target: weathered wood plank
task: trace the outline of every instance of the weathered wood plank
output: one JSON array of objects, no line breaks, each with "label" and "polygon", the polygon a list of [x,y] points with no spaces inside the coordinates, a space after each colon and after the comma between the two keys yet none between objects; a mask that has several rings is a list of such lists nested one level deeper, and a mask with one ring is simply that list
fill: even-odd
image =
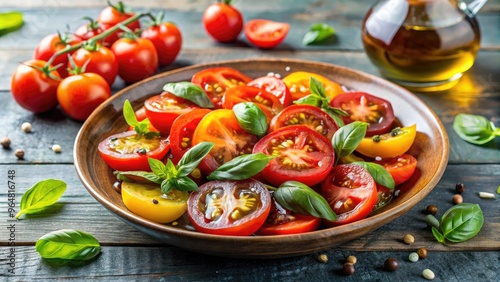
[{"label": "weathered wood plank", "polygon": [[[498,199],[492,200],[481,199],[477,196],[480,191],[495,192],[500,176],[500,165],[449,165],[442,179],[433,191],[426,198],[407,213],[401,217],[375,231],[336,248],[341,250],[388,251],[411,251],[416,247],[401,243],[403,236],[408,233],[413,234],[419,245],[424,246],[431,251],[500,250],[500,241],[498,241],[498,232],[500,228],[500,209],[498,209]],[[7,170],[16,170],[16,210],[19,210],[19,202],[23,193],[38,181],[48,178],[60,179],[66,182],[68,186],[67,190],[56,206],[48,209],[44,215],[28,215],[16,222],[16,245],[33,245],[36,240],[44,234],[58,229],[69,228],[83,230],[91,233],[104,245],[162,245],[159,242],[127,225],[111,214],[95,200],[88,193],[80,182],[72,165],[0,165],[0,175],[7,176]],[[485,222],[482,230],[474,239],[458,244],[452,244],[447,246],[437,243],[430,230],[425,224],[423,211],[427,205],[432,204],[439,207],[438,218],[452,205],[451,199],[454,194],[454,187],[459,181],[465,184],[464,202],[477,203],[481,205],[485,218]],[[0,198],[4,199],[0,204],[0,210],[7,211],[7,190],[3,188],[0,192]],[[9,218],[7,213],[3,212],[0,215],[0,222],[6,223]],[[6,246],[6,241],[0,240],[0,246]]]}]

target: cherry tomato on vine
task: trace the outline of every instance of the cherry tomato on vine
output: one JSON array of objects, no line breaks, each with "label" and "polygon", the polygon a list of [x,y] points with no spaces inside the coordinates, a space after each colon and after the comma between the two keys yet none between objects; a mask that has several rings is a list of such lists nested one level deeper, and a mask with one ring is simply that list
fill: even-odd
[{"label": "cherry tomato on vine", "polygon": [[341,85],[325,77],[315,73],[299,71],[290,74],[283,78],[283,81],[289,88],[292,96],[292,100],[296,100],[306,96],[310,94],[309,83],[310,85],[310,78],[312,77],[322,83],[325,89],[326,95],[327,97],[331,98],[339,94],[344,92],[344,91]]},{"label": "cherry tomato on vine", "polygon": [[371,212],[377,202],[377,188],[374,180],[368,171],[359,165],[351,164],[336,165],[330,173],[322,183],[321,188],[321,194],[329,204],[332,209],[337,215],[337,219],[333,222],[327,222],[327,225],[333,226],[345,224],[360,220],[368,216]]},{"label": "cherry tomato on vine", "polygon": [[265,221],[269,213],[271,206],[271,195],[265,186],[260,182],[252,179],[240,181],[214,181],[203,184],[199,187],[199,191],[192,192],[188,200],[188,216],[195,229],[200,232],[212,234],[236,236],[245,236],[253,234]]},{"label": "cherry tomato on vine", "polygon": [[409,154],[405,154],[392,158],[388,158],[380,160],[375,160],[375,163],[382,165],[386,170],[390,173],[394,180],[396,185],[398,185],[408,180],[412,176],[415,171],[417,164],[416,158]]},{"label": "cherry tomato on vine", "polygon": [[366,136],[374,136],[372,135],[387,133],[390,129],[395,119],[394,112],[390,102],[382,98],[363,92],[347,92],[343,94],[335,96],[330,103],[331,106],[339,108],[347,112],[350,116],[341,116],[346,124],[356,121],[360,121],[369,123],[368,130],[367,128]]},{"label": "cherry tomato on vine", "polygon": [[245,24],[244,31],[246,38],[254,45],[260,48],[265,49],[270,49],[275,47],[281,43],[285,38],[291,26],[287,23],[279,22],[263,19],[255,19],[249,21]]},{"label": "cherry tomato on vine", "polygon": [[227,109],[231,109],[237,104],[243,102],[252,102],[256,104],[263,112],[266,116],[268,121],[269,121],[276,115],[283,110],[283,106],[277,97],[271,93],[267,91],[257,87],[244,85],[240,85],[227,89],[223,96],[222,100],[222,104],[223,108]]},{"label": "cherry tomato on vine", "polygon": [[126,83],[133,83],[151,76],[155,73],[158,66],[158,58],[155,47],[149,39],[141,38],[121,38],[112,45],[111,49],[117,58],[118,66],[118,74]]},{"label": "cherry tomato on vine", "polygon": [[204,12],[202,20],[206,32],[216,40],[223,43],[228,43],[236,41],[243,28],[243,17],[239,10],[235,8],[231,4],[232,0],[225,0],[222,2],[218,2],[209,6]]},{"label": "cherry tomato on vine", "polygon": [[91,46],[90,44],[79,49],[73,53],[72,58],[74,63],[74,67],[70,61],[68,64],[68,69],[72,70],[76,67],[81,68],[85,66],[85,73],[95,73],[101,76],[105,79],[109,86],[112,85],[118,73],[118,63],[115,54],[108,48],[104,46],[100,45]]},{"label": "cherry tomato on vine", "polygon": [[57,88],[60,82],[60,76],[58,72],[50,67],[46,70],[46,74],[43,69],[47,61],[37,60],[29,60],[19,65],[15,70],[12,76],[11,83],[11,90],[13,97],[19,105],[25,109],[35,113],[40,113],[48,111],[56,107],[57,105]]},{"label": "cherry tomato on vine", "polygon": [[[105,31],[105,29],[103,25],[99,22],[89,17],[83,17],[90,22],[81,26],[75,30],[74,35],[82,41],[84,41],[88,40],[93,37],[100,34]],[[104,43],[101,43],[107,47],[110,47],[112,43],[110,37],[106,37],[102,42]]]},{"label": "cherry tomato on vine", "polygon": [[[163,23],[154,21],[155,23],[141,32],[141,37],[149,39],[154,45],[158,55],[159,63],[160,67],[168,66],[174,62],[181,49],[182,43],[182,36],[180,31],[178,27],[174,24],[170,22],[163,22]],[[161,21],[161,17],[157,19]]]},{"label": "cherry tomato on vine", "polygon": [[253,86],[258,87],[267,91],[278,97],[278,98],[284,107],[290,106],[292,102],[292,98],[289,90],[285,83],[280,79],[274,76],[264,76],[255,79],[248,83],[249,86]]},{"label": "cherry tomato on vine", "polygon": [[368,157],[377,158],[375,157],[390,158],[402,155],[410,149],[416,137],[416,124],[401,128],[395,128],[390,132],[385,134],[368,137],[363,138],[356,149],[356,151]]},{"label": "cherry tomato on vine", "polygon": [[[98,16],[97,21],[102,24],[102,27],[106,30],[112,27],[121,22],[122,22],[135,15],[131,10],[120,1],[116,5],[112,5],[109,1],[108,4],[109,6],[105,8],[100,12]],[[107,37],[106,40],[110,44],[112,44],[120,38],[119,36],[123,31],[118,30]],[[140,28],[140,24],[139,20],[136,20],[126,26],[131,30],[135,31]]]},{"label": "cherry tomato on vine", "polygon": [[[50,34],[43,38],[36,47],[34,52],[33,59],[47,61],[57,52],[64,49],[68,46],[76,45],[82,41],[80,39],[72,35],[54,34]],[[68,61],[68,54],[63,54],[55,58],[55,59],[51,64],[55,66],[62,64],[61,68],[57,68],[61,78],[64,78],[68,76],[68,72],[66,68]]]},{"label": "cherry tomato on vine", "polygon": [[57,89],[57,99],[61,107],[66,114],[72,118],[83,122],[97,107],[111,96],[111,91],[107,82],[100,75],[93,73],[83,73],[70,76],[61,81]]},{"label": "cherry tomato on vine", "polygon": [[309,186],[315,185],[321,182],[328,174],[333,167],[335,155],[330,141],[320,134],[304,125],[296,125],[281,128],[263,137],[254,147],[253,153],[262,153],[277,157],[270,161],[261,173],[264,178],[270,183],[275,186],[279,186],[284,182],[290,180],[301,182]]}]

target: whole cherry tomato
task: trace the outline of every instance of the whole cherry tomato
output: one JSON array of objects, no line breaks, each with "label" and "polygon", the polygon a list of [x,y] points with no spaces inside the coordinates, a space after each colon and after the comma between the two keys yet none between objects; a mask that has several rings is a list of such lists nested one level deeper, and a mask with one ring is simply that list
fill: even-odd
[{"label": "whole cherry tomato", "polygon": [[159,62],[159,66],[162,67],[167,66],[174,62],[176,58],[180,51],[182,44],[182,36],[180,31],[176,25],[170,22],[165,22],[161,23],[162,16],[156,19],[154,24],[146,29],[142,31],[141,37],[149,39],[154,45],[158,55]]},{"label": "whole cherry tomato", "polygon": [[118,73],[118,63],[115,54],[108,48],[104,46],[98,45],[87,45],[75,51],[75,52],[72,56],[74,66],[72,66],[72,62],[68,63],[68,69],[72,70],[76,67],[81,68],[85,66],[85,72],[90,73],[94,73],[98,74],[104,78],[110,87],[112,85]]},{"label": "whole cherry tomato", "polygon": [[[64,49],[68,46],[76,45],[82,41],[80,39],[71,35],[54,34],[50,34],[43,38],[36,47],[34,52],[33,59],[47,61],[57,52]],[[62,64],[62,67],[58,68],[58,72],[62,78],[68,77],[68,72],[66,68],[68,61],[68,54],[63,54],[55,58],[51,65],[58,66],[56,65]]]},{"label": "whole cherry tomato", "polygon": [[99,105],[111,96],[111,91],[107,82],[100,75],[93,73],[83,73],[81,74],[73,75],[66,78],[60,83],[57,89],[57,99],[61,107],[66,114],[72,118],[80,121],[84,121]]},{"label": "whole cherry tomato", "polygon": [[39,113],[48,111],[56,107],[57,103],[57,88],[60,82],[60,76],[57,71],[50,68],[44,71],[43,69],[46,63],[45,61],[39,60],[31,60],[19,65],[13,73],[11,83],[11,91],[14,98],[19,105],[25,109],[35,113]]},{"label": "whole cherry tomato", "polygon": [[141,38],[121,38],[112,45],[111,49],[116,56],[118,63],[118,74],[126,83],[133,83],[139,81],[152,75],[155,73],[158,66],[158,58],[155,47],[149,39]]},{"label": "whole cherry tomato", "polygon": [[208,34],[218,41],[224,43],[234,42],[243,29],[243,18],[239,10],[238,10],[231,5],[231,0],[224,0],[223,2],[219,2],[208,7],[205,11],[202,19],[204,27]]},{"label": "whole cherry tomato", "polygon": [[[117,5],[112,5],[109,1],[108,4],[109,6],[103,9],[100,13],[98,17],[97,21],[101,23],[104,29],[106,30],[112,27],[121,22],[122,22],[135,15],[132,11],[120,1],[119,1]],[[107,37],[107,42],[112,44],[119,39],[119,35],[123,32],[119,30]],[[136,20],[126,26],[133,31],[140,28],[140,22]]]},{"label": "whole cherry tomato", "polygon": [[[85,41],[93,37],[102,33],[105,29],[102,23],[99,22],[89,17],[85,17],[83,18],[89,21],[89,23],[83,25],[76,29],[74,33],[75,36],[83,41]],[[103,45],[107,46],[107,47],[111,46],[112,42],[110,40],[111,37],[108,37],[103,40]]]},{"label": "whole cherry tomato", "polygon": [[285,38],[291,26],[287,23],[278,22],[262,19],[255,19],[250,21],[245,25],[244,32],[247,39],[254,45],[260,48],[265,49],[270,49],[275,47],[281,43]]}]

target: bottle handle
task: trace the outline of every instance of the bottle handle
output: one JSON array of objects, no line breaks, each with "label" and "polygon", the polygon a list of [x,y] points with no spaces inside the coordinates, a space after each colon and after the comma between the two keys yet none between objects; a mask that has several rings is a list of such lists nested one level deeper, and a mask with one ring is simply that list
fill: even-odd
[{"label": "bottle handle", "polygon": [[474,15],[476,15],[482,7],[486,4],[487,0],[475,0],[468,4],[467,5],[468,10]]}]

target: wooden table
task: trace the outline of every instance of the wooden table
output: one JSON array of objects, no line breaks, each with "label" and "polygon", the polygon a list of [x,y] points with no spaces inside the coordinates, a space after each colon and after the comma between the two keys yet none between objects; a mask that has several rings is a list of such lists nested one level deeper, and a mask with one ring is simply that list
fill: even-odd
[{"label": "wooden table", "polygon": [[[452,90],[439,94],[418,94],[438,115],[446,127],[450,140],[450,153],[448,166],[442,179],[431,193],[420,203],[403,216],[379,229],[346,244],[324,252],[329,258],[328,263],[317,262],[315,254],[291,258],[267,260],[249,260],[214,257],[189,252],[160,243],[124,223],[104,209],[86,190],[77,177],[73,164],[73,143],[81,124],[64,116],[59,109],[43,114],[34,115],[18,106],[10,95],[10,76],[18,64],[31,58],[35,46],[44,36],[69,26],[73,29],[81,25],[83,16],[96,17],[105,4],[102,0],[73,1],[62,0],[58,1],[38,1],[0,2],[0,10],[21,10],[24,14],[26,23],[20,31],[0,37],[0,137],[9,136],[12,141],[12,150],[0,150],[0,177],[3,183],[0,192],[0,275],[9,281],[38,279],[55,280],[113,280],[220,281],[237,280],[260,281],[323,281],[327,280],[412,281],[422,280],[422,270],[428,268],[434,271],[437,281],[500,281],[500,194],[494,201],[478,198],[479,191],[495,192],[500,182],[500,138],[483,146],[475,146],[462,141],[452,130],[453,119],[457,113],[483,114],[500,126],[500,1],[490,1],[481,11],[478,17],[483,34],[482,47],[474,66]],[[364,15],[373,1],[317,0],[235,1],[235,6],[243,11],[245,19],[264,18],[290,22],[291,30],[285,41],[277,49],[265,51],[249,46],[243,35],[238,43],[226,45],[218,44],[206,35],[201,24],[203,9],[215,1],[143,0],[134,3],[136,11],[165,10],[167,19],[178,24],[184,36],[183,49],[176,62],[167,69],[220,60],[261,57],[276,58],[295,58],[337,64],[379,75],[364,53],[360,37],[360,25]],[[485,224],[478,236],[463,243],[448,245],[438,244],[425,224],[423,210],[430,204],[437,205],[441,213],[450,207],[455,185],[458,181],[465,184],[464,202],[479,203],[485,215]],[[78,267],[52,267],[42,260],[34,248],[35,241],[45,233],[64,228],[78,229],[92,233],[103,246],[101,255],[94,262]],[[58,203],[42,214],[26,217],[16,222],[10,222],[7,213],[7,178],[9,170],[15,172],[15,201],[17,210],[22,194],[38,181],[50,178],[63,179],[68,185],[68,189]],[[336,41],[327,45],[306,47],[301,44],[302,37],[312,23],[326,22],[336,28]],[[347,255],[357,256],[356,272],[353,276],[343,277],[340,270]],[[414,263],[408,262],[408,255],[420,247],[426,247],[429,253],[427,258]],[[383,270],[383,262],[390,257],[398,259],[400,266],[394,273]],[[14,248],[15,276],[9,273],[10,249]],[[415,237],[415,245],[404,245],[402,239],[407,232]],[[17,160],[13,153],[15,148],[22,148],[26,153],[24,160]],[[24,133],[20,127],[23,122],[30,122],[33,127],[32,133]],[[58,155],[50,149],[56,143],[61,145],[63,151]],[[113,87],[115,91],[124,87],[123,82],[117,81]],[[14,235],[15,246],[9,246],[8,241]],[[9,234],[8,229],[13,224],[16,230]]]}]

